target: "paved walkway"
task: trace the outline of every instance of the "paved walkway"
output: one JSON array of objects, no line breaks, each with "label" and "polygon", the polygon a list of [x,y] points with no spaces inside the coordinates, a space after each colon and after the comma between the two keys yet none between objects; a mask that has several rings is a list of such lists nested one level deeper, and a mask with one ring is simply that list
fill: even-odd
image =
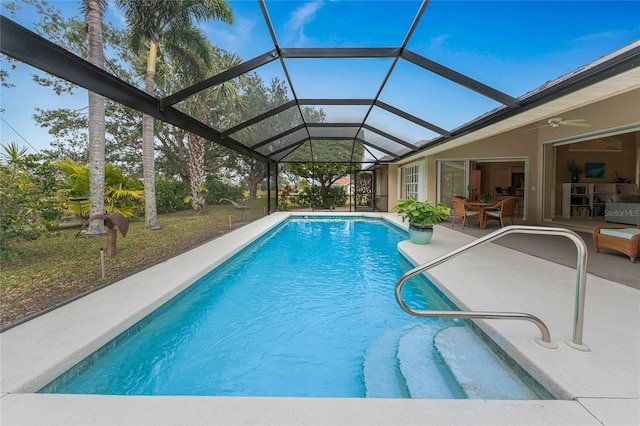
[{"label": "paved walkway", "polygon": [[[584,227],[571,228],[569,224],[559,223],[549,223],[544,226],[574,229],[585,242],[588,250],[588,272],[596,276],[640,289],[640,259],[635,263],[631,263],[628,255],[609,249],[601,249],[600,253],[596,253],[593,242],[592,230]],[[516,234],[506,236],[496,241],[497,244],[517,250],[521,252],[567,266],[576,268],[577,252],[574,243],[569,239],[557,236],[520,235]],[[495,222],[482,231],[476,223],[461,229],[460,221],[458,220],[452,229],[476,237],[480,237],[495,231],[499,228]],[[600,222],[592,225],[615,228],[624,227],[624,225]],[[450,227],[450,223],[444,222],[442,226]]]},{"label": "paved walkway", "polygon": [[[0,421],[2,425],[66,424],[70,425],[250,424],[392,425],[396,424],[473,425],[640,425],[640,291],[593,275],[588,276],[584,337],[584,342],[592,350],[585,352],[573,349],[564,342],[572,338],[576,270],[494,244],[489,244],[435,268],[430,272],[440,289],[463,309],[531,312],[546,322],[559,349],[547,349],[534,342],[540,331],[528,322],[487,320],[477,322],[504,350],[560,399],[551,401],[509,401],[298,398],[164,397],[35,394],[34,392],[125,330],[288,215],[281,213],[266,217],[177,257],[162,263],[0,334],[2,362]],[[471,236],[439,226],[432,243],[424,247],[401,241],[399,249],[415,262],[422,263],[473,240]],[[384,214],[388,219],[397,222],[396,215]]]}]

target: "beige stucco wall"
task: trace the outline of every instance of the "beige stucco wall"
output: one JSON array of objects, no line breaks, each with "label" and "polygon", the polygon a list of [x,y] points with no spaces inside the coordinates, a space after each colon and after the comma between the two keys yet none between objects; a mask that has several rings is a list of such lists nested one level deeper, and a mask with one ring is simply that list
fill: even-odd
[{"label": "beige stucco wall", "polygon": [[394,205],[395,205],[395,201],[399,198],[397,190],[397,186],[398,170],[399,168],[397,164],[390,164],[388,174],[389,178],[388,191],[389,196],[388,199],[388,211],[393,211]]},{"label": "beige stucco wall", "polygon": [[[527,209],[526,216],[528,220],[539,221],[551,217],[561,209],[561,184],[569,179],[565,165],[566,159],[561,152],[569,148],[553,147],[554,143],[595,137],[586,135],[599,133],[614,129],[619,129],[615,134],[628,133],[622,136],[624,149],[622,155],[588,153],[582,161],[606,161],[606,180],[615,181],[615,170],[621,175],[640,181],[640,134],[637,130],[640,125],[640,88],[586,106],[568,111],[558,112],[557,116],[567,119],[583,118],[590,124],[588,128],[564,126],[557,128],[542,127],[538,129],[531,125],[430,155],[428,151],[400,162],[404,165],[424,159],[426,176],[425,189],[427,199],[435,200],[437,196],[437,160],[470,159],[478,160],[493,159],[502,161],[516,159],[525,161]],[[389,176],[389,203],[391,207],[397,196],[397,172],[398,164],[392,166],[394,170]],[[560,151],[557,159],[555,151]]]},{"label": "beige stucco wall", "polygon": [[[583,164],[587,162],[605,162],[605,179],[588,179],[582,174],[580,181],[584,183],[607,183],[616,181],[615,172],[624,177],[629,177],[635,182],[635,176],[640,172],[638,162],[638,152],[640,137],[640,132],[631,130],[634,123],[636,128],[640,125],[640,90],[633,90],[599,102],[576,109],[563,115],[564,118],[583,118],[591,125],[586,128],[578,127],[542,128],[539,133],[540,143],[546,143],[544,173],[545,173],[544,218],[551,218],[561,215],[562,182],[570,182],[570,175],[566,168],[567,159],[572,158],[577,162]],[[579,141],[597,138],[600,133],[606,135],[610,129],[621,129],[615,132],[615,137],[622,141],[622,152],[569,152],[569,145],[551,147],[555,142]],[[594,136],[584,137],[585,134]]]},{"label": "beige stucco wall", "polygon": [[536,191],[540,187],[538,169],[538,149],[539,145],[535,131],[524,130],[516,130],[508,132],[470,144],[439,153],[428,157],[427,162],[427,197],[435,200],[437,192],[437,160],[462,159],[487,160],[499,160],[516,159],[525,161],[528,173],[527,185],[525,192],[527,203],[526,218],[535,217],[535,212],[539,206],[536,197]]}]

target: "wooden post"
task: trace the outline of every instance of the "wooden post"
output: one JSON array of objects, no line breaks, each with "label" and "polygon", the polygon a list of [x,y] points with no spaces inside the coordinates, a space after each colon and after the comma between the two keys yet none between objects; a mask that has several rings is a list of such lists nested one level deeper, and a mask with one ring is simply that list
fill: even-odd
[{"label": "wooden post", "polygon": [[117,230],[115,227],[111,229],[107,228],[107,247],[106,254],[107,252],[107,257],[112,258],[116,256],[116,246],[117,234]]}]

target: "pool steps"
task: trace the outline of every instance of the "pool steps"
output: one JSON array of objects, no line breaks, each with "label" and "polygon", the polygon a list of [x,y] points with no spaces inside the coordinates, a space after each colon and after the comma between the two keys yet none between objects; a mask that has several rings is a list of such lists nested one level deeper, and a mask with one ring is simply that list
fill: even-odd
[{"label": "pool steps", "polygon": [[366,396],[369,398],[404,398],[408,397],[408,392],[405,384],[398,367],[397,358],[397,348],[400,337],[408,331],[412,326],[396,329],[388,329],[376,339],[368,349],[363,364],[363,372]]},{"label": "pool steps", "polygon": [[401,337],[398,343],[397,358],[399,365],[411,398],[441,399],[456,398],[466,398],[460,394],[459,389],[455,382],[455,378],[446,369],[441,360],[437,358],[433,346],[433,340],[442,326],[435,323],[426,323],[414,327]]},{"label": "pool steps", "polygon": [[537,399],[535,393],[511,370],[504,363],[470,328],[456,326],[442,329],[433,324],[426,323],[415,326],[387,330],[374,342],[367,352],[363,367],[366,397],[391,398],[419,398],[442,399],[462,398],[477,399]]},{"label": "pool steps", "polygon": [[474,332],[467,327],[449,327],[437,333],[433,341],[435,350],[439,353],[449,369],[470,399],[525,400],[537,399],[536,394],[490,349],[486,345]]}]

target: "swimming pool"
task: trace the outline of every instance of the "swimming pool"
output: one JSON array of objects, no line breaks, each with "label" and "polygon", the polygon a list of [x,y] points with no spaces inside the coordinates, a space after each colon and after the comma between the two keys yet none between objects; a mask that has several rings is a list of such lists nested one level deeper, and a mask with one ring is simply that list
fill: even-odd
[{"label": "swimming pool", "polygon": [[[395,280],[410,267],[398,254],[397,243],[407,238],[405,232],[382,221],[363,219],[292,219],[266,235],[148,318],[130,338],[121,338],[114,348],[84,361],[72,371],[45,387],[41,392],[140,395],[197,395],[379,397],[406,397],[461,398],[467,396],[435,350],[424,354],[432,360],[431,372],[438,377],[411,377],[425,373],[423,366],[415,366],[415,354],[422,354],[443,329],[464,328],[462,322],[411,318],[396,305],[393,291]],[[433,309],[447,309],[448,305],[425,280],[417,279],[409,287],[405,300]],[[532,392],[519,391],[514,395],[518,399],[535,397]],[[433,389],[424,390],[424,380],[438,384]]]}]

